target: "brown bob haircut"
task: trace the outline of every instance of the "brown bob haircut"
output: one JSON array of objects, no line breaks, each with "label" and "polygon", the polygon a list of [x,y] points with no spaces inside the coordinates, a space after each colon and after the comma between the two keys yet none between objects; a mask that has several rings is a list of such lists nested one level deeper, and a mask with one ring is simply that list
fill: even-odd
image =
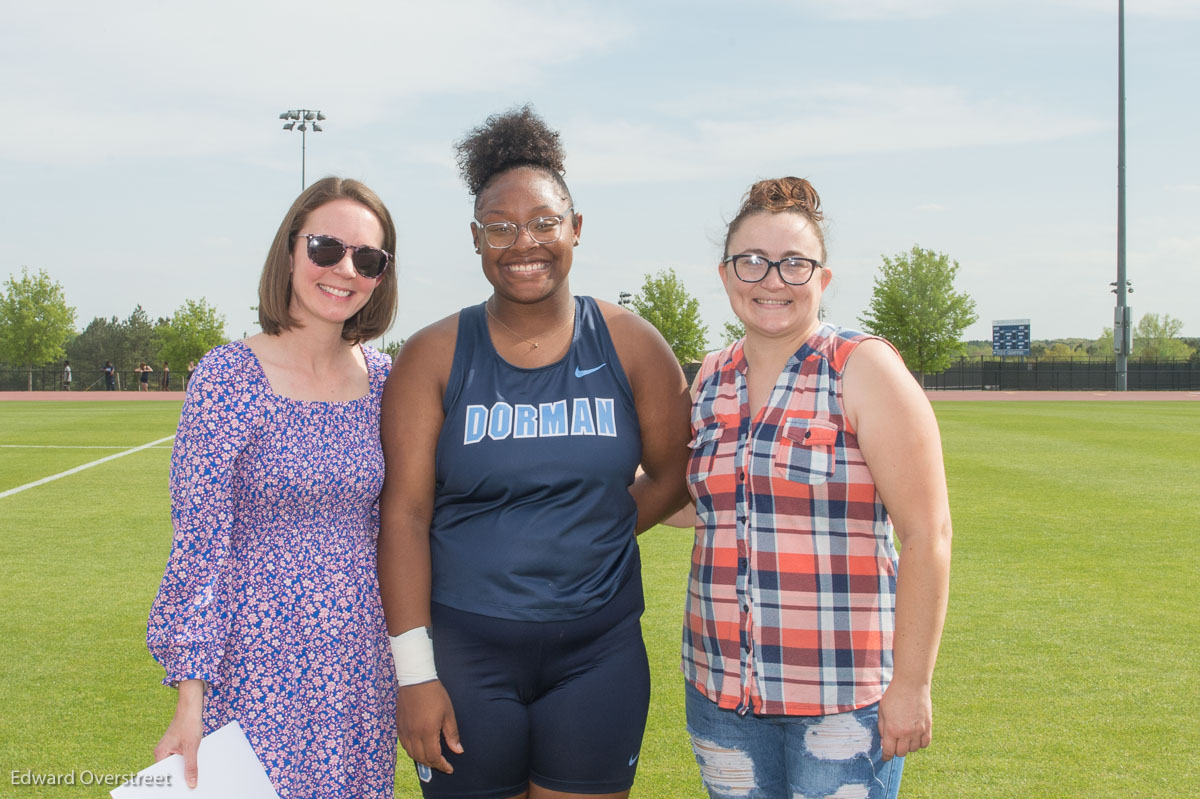
[{"label": "brown bob haircut", "polygon": [[[299,323],[289,313],[291,294],[291,260],[293,240],[312,211],[334,200],[345,199],[354,201],[368,208],[378,219],[383,229],[382,250],[395,254],[396,232],[390,213],[376,194],[361,182],[351,179],[330,176],[315,182],[299,195],[285,216],[274,238],[266,259],[259,283],[259,324],[267,335],[277,335]],[[343,325],[342,338],[354,344],[380,336],[392,325],[397,305],[397,262],[393,258],[367,303]]]}]

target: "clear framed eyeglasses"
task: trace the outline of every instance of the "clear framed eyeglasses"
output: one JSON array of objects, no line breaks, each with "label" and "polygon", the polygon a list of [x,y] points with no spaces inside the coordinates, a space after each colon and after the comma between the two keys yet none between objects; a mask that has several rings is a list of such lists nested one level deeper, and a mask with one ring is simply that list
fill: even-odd
[{"label": "clear framed eyeglasses", "polygon": [[481,229],[488,245],[494,249],[505,249],[515,245],[521,230],[525,230],[533,241],[539,244],[550,244],[559,240],[567,214],[573,214],[573,207],[563,214],[536,217],[523,224],[504,222],[483,223],[476,219],[476,223]]}]

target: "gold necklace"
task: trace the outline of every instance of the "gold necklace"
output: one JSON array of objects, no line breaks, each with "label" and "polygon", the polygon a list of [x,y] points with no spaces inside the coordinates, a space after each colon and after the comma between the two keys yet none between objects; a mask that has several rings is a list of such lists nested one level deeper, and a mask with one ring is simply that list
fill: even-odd
[{"label": "gold necklace", "polygon": [[[491,309],[491,298],[485,304],[485,310],[487,314],[491,318],[507,331],[517,338],[531,345],[531,352],[539,348],[539,343],[531,339],[525,337],[515,331],[496,316]],[[544,340],[548,340],[559,333],[574,322],[574,311],[566,323],[550,333],[542,337]]]}]

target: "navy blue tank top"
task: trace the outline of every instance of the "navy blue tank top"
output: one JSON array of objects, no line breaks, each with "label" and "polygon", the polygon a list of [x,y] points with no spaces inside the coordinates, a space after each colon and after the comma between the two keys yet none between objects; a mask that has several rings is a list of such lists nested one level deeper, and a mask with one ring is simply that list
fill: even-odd
[{"label": "navy blue tank top", "polygon": [[640,432],[631,389],[598,306],[591,297],[575,297],[575,330],[567,356],[553,364],[531,370],[513,366],[497,355],[488,333],[484,303],[460,311],[457,343],[443,403],[445,418],[437,449],[435,505],[431,533],[432,601],[461,610],[499,618],[534,621],[580,618],[600,609],[633,575],[640,573],[635,533],[636,506],[628,490],[641,458]]}]

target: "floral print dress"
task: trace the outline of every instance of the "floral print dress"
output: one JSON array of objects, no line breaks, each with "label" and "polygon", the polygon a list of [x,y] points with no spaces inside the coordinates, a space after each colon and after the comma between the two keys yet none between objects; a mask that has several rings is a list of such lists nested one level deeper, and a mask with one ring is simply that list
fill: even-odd
[{"label": "floral print dress", "polygon": [[237,719],[281,797],[391,797],[395,762],[395,677],[377,583],[378,498],[385,471],[378,431],[381,393],[391,364],[387,356],[364,346],[371,388],[366,396],[349,402],[307,402],[274,395],[256,356],[244,342],[235,342],[214,349],[200,362],[189,385],[173,451],[170,480],[174,541],[165,574],[150,614],[147,639],[151,653],[166,670],[165,684],[201,678],[210,684],[204,710],[205,734]]}]

